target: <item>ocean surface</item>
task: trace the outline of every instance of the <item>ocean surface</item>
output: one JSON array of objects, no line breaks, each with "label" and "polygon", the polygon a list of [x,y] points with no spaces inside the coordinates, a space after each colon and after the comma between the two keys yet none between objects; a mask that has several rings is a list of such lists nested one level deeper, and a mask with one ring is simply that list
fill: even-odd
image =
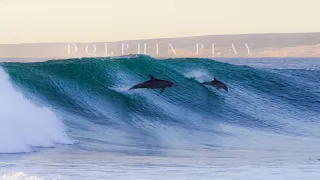
[{"label": "ocean surface", "polygon": [[[320,176],[320,59],[287,58],[261,59],[195,59],[191,58],[171,59],[156,59],[142,55],[106,58],[87,58],[28,63],[0,63],[0,180],[51,180],[55,179],[86,180],[119,180],[207,180],[319,180]],[[149,79],[149,74],[161,79],[169,80],[178,85],[160,93],[160,89],[144,89],[128,90],[131,86]],[[202,85],[201,82],[211,80],[215,77],[229,86],[229,92]]]}]

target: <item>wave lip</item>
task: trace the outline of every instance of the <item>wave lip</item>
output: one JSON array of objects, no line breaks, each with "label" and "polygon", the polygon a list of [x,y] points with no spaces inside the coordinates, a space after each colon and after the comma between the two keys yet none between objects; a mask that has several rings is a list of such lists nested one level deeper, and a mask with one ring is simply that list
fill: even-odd
[{"label": "wave lip", "polygon": [[68,144],[73,143],[66,134],[62,123],[50,109],[36,106],[24,98],[22,94],[15,90],[11,84],[8,76],[4,71],[0,69],[0,109],[0,153],[13,153],[32,152],[34,147],[54,147],[58,144]]}]

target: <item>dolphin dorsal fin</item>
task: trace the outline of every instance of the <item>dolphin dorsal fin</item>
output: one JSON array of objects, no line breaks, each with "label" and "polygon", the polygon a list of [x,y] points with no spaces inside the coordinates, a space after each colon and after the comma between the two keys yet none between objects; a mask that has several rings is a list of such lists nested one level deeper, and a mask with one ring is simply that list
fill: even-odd
[{"label": "dolphin dorsal fin", "polygon": [[156,78],[154,76],[150,75],[149,74],[150,80],[155,80]]},{"label": "dolphin dorsal fin", "polygon": [[214,81],[218,81],[217,80],[214,76]]}]

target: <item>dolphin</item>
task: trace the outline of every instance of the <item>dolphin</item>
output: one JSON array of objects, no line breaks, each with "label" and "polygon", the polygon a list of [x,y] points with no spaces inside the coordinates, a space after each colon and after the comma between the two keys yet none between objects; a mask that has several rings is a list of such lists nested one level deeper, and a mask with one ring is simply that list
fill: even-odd
[{"label": "dolphin", "polygon": [[156,78],[151,75],[148,76],[151,78],[147,81],[137,84],[129,89],[129,90],[143,88],[148,88],[153,89],[160,88],[162,89],[160,93],[164,92],[165,88],[177,86],[177,85],[172,82],[165,80],[161,80]]},{"label": "dolphin", "polygon": [[218,89],[222,88],[223,89],[227,91],[228,93],[228,87],[222,82],[215,78],[214,79],[214,80],[207,82],[203,82],[202,84],[213,86],[217,88]]}]

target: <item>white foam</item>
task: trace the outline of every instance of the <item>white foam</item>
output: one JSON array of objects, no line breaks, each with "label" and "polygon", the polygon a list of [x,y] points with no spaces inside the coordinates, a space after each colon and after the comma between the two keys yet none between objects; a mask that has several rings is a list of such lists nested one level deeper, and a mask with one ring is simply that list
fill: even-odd
[{"label": "white foam", "polygon": [[66,179],[58,175],[51,175],[51,174],[47,177],[31,176],[24,172],[10,172],[12,173],[7,173],[0,176],[0,180],[62,180]]},{"label": "white foam", "polygon": [[137,81],[138,78],[135,78],[128,75],[122,72],[118,72],[114,74],[114,77],[117,78],[117,82],[119,82],[114,86],[109,88],[111,89],[121,93],[129,93],[129,89],[135,84],[140,81]]},{"label": "white foam", "polygon": [[9,77],[1,68],[0,70],[0,140],[0,153],[8,153],[31,152],[33,147],[54,147],[58,144],[67,144],[71,143],[64,130],[62,122],[58,119],[54,113],[47,108],[36,106],[23,97],[21,93],[15,90],[10,82]]},{"label": "white foam", "polygon": [[206,81],[207,80],[211,80],[213,79],[211,75],[205,70],[201,69],[197,69],[199,70],[193,70],[189,71],[186,73],[184,73],[184,76],[188,78],[193,78],[200,82]]},{"label": "white foam", "polygon": [[22,172],[11,172],[13,173],[8,173],[1,176],[0,179],[1,180],[44,180],[43,178],[35,176],[29,176],[26,174]]},{"label": "white foam", "polygon": [[129,91],[129,90],[131,86],[120,86],[118,87],[113,87],[109,88],[115,91],[123,93]]}]

